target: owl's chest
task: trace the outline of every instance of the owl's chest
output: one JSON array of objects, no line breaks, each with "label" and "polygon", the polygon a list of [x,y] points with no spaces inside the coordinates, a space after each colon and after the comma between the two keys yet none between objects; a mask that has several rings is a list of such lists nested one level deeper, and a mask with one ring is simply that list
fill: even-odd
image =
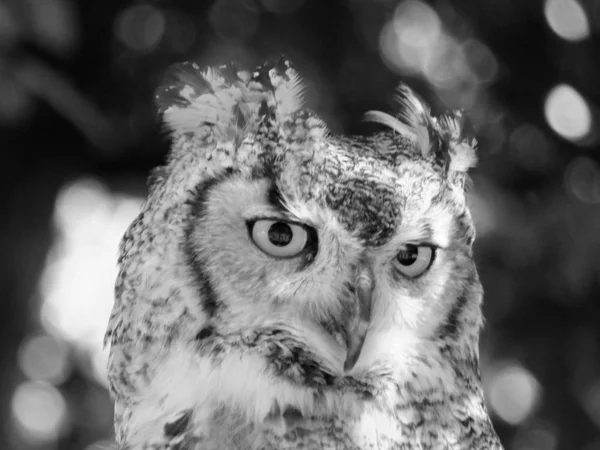
[{"label": "owl's chest", "polygon": [[221,422],[214,430],[218,430],[211,441],[219,443],[214,448],[224,448],[253,450],[298,449],[390,450],[395,449],[409,450],[466,449],[460,432],[448,425],[449,421],[439,420],[428,422],[403,422],[391,411],[386,412],[365,410],[359,417],[351,417],[340,411],[333,415],[325,416],[302,416],[299,411],[293,408],[289,408],[276,417],[271,417],[263,422],[240,427],[235,417]]}]

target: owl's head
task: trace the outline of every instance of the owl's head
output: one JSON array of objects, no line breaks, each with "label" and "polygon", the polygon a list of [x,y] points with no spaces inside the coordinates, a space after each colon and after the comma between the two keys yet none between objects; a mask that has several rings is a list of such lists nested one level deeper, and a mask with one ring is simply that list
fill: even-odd
[{"label": "owl's head", "polygon": [[412,370],[406,361],[422,362],[424,355],[450,348],[465,359],[476,360],[481,291],[471,252],[474,230],[464,196],[466,171],[476,163],[475,143],[463,135],[461,115],[457,113],[436,118],[404,85],[397,90],[397,112],[368,112],[364,119],[384,125],[384,130],[369,137],[340,137],[331,135],[322,120],[302,105],[303,84],[297,72],[283,59],[247,72],[231,66],[203,70],[191,63],[176,67],[156,95],[160,111],[174,142],[168,163],[153,180],[148,209],[157,218],[169,222],[168,230],[181,230],[174,242],[186,260],[172,276],[189,276],[197,302],[186,300],[187,310],[202,308],[202,324],[195,331],[197,340],[210,342],[211,349],[232,346],[253,349],[271,359],[285,375],[305,382],[329,376],[338,377]]}]

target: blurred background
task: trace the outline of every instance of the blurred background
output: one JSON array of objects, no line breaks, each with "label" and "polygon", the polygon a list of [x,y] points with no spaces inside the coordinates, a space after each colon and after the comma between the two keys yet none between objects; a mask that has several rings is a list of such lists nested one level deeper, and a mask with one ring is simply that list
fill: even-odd
[{"label": "blurred background", "polygon": [[390,110],[392,90],[400,79],[408,83],[437,110],[460,108],[467,110],[480,141],[480,164],[473,174],[475,189],[471,196],[478,233],[476,253],[484,286],[487,323],[481,344],[483,378],[491,413],[507,450],[600,450],[600,162],[598,126],[600,99],[600,0],[336,0],[138,0],[0,0],[0,148],[1,152],[0,249],[0,449],[102,450],[110,447],[112,439],[112,410],[105,379],[106,354],[101,344],[111,306],[118,240],[144,200],[146,173],[164,160],[168,146],[152,106],[153,91],[169,64],[183,60],[216,65],[234,59],[250,66],[282,50],[292,57],[310,85],[310,102],[335,132],[362,133],[361,114],[368,109]]}]

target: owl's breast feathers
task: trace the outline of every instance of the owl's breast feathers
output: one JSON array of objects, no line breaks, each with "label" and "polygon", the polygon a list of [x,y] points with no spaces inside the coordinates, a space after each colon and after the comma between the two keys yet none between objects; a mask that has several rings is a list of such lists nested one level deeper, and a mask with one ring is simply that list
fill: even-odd
[{"label": "owl's breast feathers", "polygon": [[[116,441],[120,449],[198,450],[203,449],[459,449],[502,450],[485,408],[479,374],[477,345],[481,322],[481,288],[469,254],[474,232],[463,194],[467,169],[475,163],[474,143],[462,136],[459,114],[434,120],[406,88],[399,89],[400,114],[372,113],[369,118],[393,129],[367,138],[334,137],[316,115],[302,106],[303,82],[288,62],[282,59],[247,72],[232,65],[202,70],[194,64],[178,65],[156,95],[159,111],[174,142],[166,165],[152,172],[148,200],[121,243],[115,301],[105,341],[110,346],[109,381],[115,404]],[[421,285],[394,275],[384,286],[379,265],[369,259],[374,285],[363,292],[353,277],[364,255],[383,251],[404,236],[397,231],[412,225],[420,230],[415,236],[439,235],[420,219],[425,213],[449,228],[445,251],[456,259],[439,257],[448,269],[436,268],[440,280],[426,296]],[[256,248],[245,250],[249,237],[244,219],[272,215],[305,219],[317,231],[319,250],[294,259],[270,260]],[[355,346],[358,360],[344,368],[348,350]],[[352,343],[359,325],[365,328],[358,344]],[[439,319],[417,317],[420,310]],[[363,297],[363,306],[347,301]],[[394,297],[413,306],[395,305]]]}]

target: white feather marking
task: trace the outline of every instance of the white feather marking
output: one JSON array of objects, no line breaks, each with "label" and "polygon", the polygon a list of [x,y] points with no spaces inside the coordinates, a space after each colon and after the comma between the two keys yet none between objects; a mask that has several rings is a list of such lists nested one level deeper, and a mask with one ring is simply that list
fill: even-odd
[{"label": "white feather marking", "polygon": [[218,68],[208,67],[202,75],[211,86],[215,90],[224,85],[225,85],[225,80]]},{"label": "white feather marking", "polygon": [[277,103],[277,113],[283,118],[299,110],[303,107],[303,101],[305,86],[299,74],[294,69],[288,69],[286,72],[288,79],[278,75],[275,69],[272,69],[269,74],[272,85],[275,87],[275,96]]},{"label": "white feather marking", "polygon": [[250,80],[253,74],[246,70],[242,70],[237,72],[237,75],[243,82],[248,83]]},{"label": "white feather marking", "polygon": [[143,400],[132,407],[134,411],[129,427],[130,431],[128,443],[134,448],[143,443],[153,442],[162,437],[165,418],[177,417],[181,412],[190,409],[194,410],[193,423],[198,430],[208,434],[210,421],[216,408],[222,405],[242,413],[248,422],[262,423],[275,403],[292,406],[300,410],[303,415],[320,414],[331,414],[344,410],[350,417],[359,415],[364,406],[356,394],[325,391],[316,405],[313,389],[293,384],[275,375],[260,354],[232,350],[220,364],[213,363],[210,358],[198,357],[196,348],[180,344],[173,347],[155,363],[159,369],[152,381]]},{"label": "white feather marking", "polygon": [[184,98],[190,102],[193,102],[196,97],[196,93],[193,87],[189,85],[186,85],[180,90],[179,95]]},{"label": "white feather marking", "polygon": [[418,137],[417,138],[418,147],[420,148],[422,157],[426,157],[431,149],[430,144],[429,132],[426,126],[418,126],[415,131]]},{"label": "white feather marking", "polygon": [[452,171],[465,172],[470,168],[474,167],[477,163],[477,157],[474,145],[466,142],[462,142],[454,145],[450,150],[450,161],[449,170]]},{"label": "white feather marking", "polygon": [[191,104],[183,107],[177,106],[172,106],[165,111],[164,116],[165,123],[175,132],[180,133],[193,132],[191,133],[205,132],[202,128],[203,125],[208,125],[216,128],[219,136],[224,136],[231,139],[235,136],[228,136],[233,131],[234,133],[237,128],[233,111],[234,106],[238,103],[242,93],[238,87],[233,86],[215,93],[203,94],[193,99]]},{"label": "white feather marking", "polygon": [[[441,359],[437,362],[432,359],[423,360],[423,355],[434,355],[438,350],[435,343],[427,339],[418,336],[404,324],[404,330],[400,328],[401,324],[396,322],[395,326],[385,328],[376,326],[369,329],[364,344],[361,356],[349,375],[360,377],[361,373],[374,373],[380,367],[386,371],[392,370],[394,380],[410,380],[421,390],[433,389],[445,393],[453,393],[456,389],[454,371],[449,362]],[[397,322],[399,309],[394,315]],[[431,367],[432,363],[440,367]]]},{"label": "white feather marking", "polygon": [[454,111],[453,113],[442,116],[437,121],[442,131],[450,133],[450,162],[449,171],[465,172],[470,168],[474,167],[477,163],[477,158],[476,151],[477,143],[475,139],[467,139],[462,136],[463,127],[462,120],[465,114],[461,111]]}]

